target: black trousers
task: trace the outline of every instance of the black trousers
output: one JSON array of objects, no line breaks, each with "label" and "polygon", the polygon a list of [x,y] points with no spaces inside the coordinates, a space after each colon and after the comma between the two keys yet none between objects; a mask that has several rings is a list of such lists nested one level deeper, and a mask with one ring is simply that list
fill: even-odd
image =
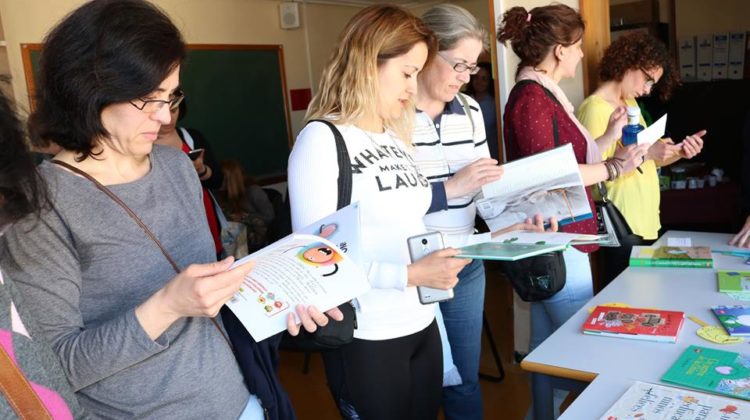
[{"label": "black trousers", "polygon": [[348,419],[379,420],[418,419],[433,420],[437,418],[442,392],[442,348],[437,324],[434,320],[427,328],[414,334],[393,339],[379,341],[355,339],[352,343],[337,349],[324,352],[323,356],[328,384],[343,418]]},{"label": "black trousers", "polygon": [[649,245],[653,244],[656,240],[646,240],[636,234],[632,234],[620,239],[621,247],[601,247],[599,251],[600,271],[601,275],[599,285],[600,289],[603,289],[623,271],[628,267],[630,255],[633,246]]}]

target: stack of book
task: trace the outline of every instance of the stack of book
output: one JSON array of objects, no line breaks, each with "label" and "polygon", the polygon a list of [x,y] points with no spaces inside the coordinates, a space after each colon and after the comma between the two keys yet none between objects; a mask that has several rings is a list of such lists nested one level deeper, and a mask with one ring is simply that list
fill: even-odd
[{"label": "stack of book", "polygon": [[592,312],[584,324],[583,329],[584,334],[643,340],[675,343],[684,322],[684,312],[637,308],[621,307],[597,306]]},{"label": "stack of book", "polygon": [[718,288],[719,292],[725,293],[735,299],[746,301],[750,301],[750,271],[717,270],[717,274]]},{"label": "stack of book", "polygon": [[709,268],[713,268],[713,260],[710,247],[689,246],[663,246],[659,247],[633,246],[629,262],[631,267],[638,266],[650,267]]}]

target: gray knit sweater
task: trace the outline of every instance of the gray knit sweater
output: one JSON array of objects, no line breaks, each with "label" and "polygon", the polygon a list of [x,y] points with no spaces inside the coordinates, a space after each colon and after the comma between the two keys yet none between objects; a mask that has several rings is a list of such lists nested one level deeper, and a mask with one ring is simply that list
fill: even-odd
[{"label": "gray knit sweater", "polygon": [[[43,163],[40,169],[52,192],[53,210],[43,213],[41,220],[29,217],[4,235],[0,261],[7,274],[15,280],[28,308],[60,359],[65,372],[83,406],[96,418],[237,418],[246,404],[249,394],[230,348],[208,318],[184,318],[176,322],[157,340],[151,341],[135,317],[133,310],[175,276],[173,269],[156,246],[121,208],[90,182],[49,163]],[[199,181],[191,163],[182,152],[154,145],[150,172],[139,180],[109,188],[135,212],[160,240],[182,269],[192,263],[205,263],[215,260],[213,242],[207,225]]]}]

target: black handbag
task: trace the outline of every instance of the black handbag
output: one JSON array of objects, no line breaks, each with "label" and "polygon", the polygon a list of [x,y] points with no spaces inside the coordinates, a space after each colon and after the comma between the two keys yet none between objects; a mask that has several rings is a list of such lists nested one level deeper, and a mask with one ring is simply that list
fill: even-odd
[{"label": "black handbag", "polygon": [[521,299],[527,302],[541,301],[551,297],[565,286],[566,278],[566,269],[562,251],[555,251],[515,261],[504,261],[501,265],[501,270],[509,280],[512,286]]},{"label": "black handbag", "polygon": [[597,232],[602,238],[599,243],[600,246],[609,247],[619,247],[622,239],[633,233],[624,217],[614,204],[608,199],[607,190],[602,182],[597,185],[601,197],[595,201]]},{"label": "black handbag", "polygon": [[[302,328],[298,336],[291,336],[288,332],[284,332],[281,342],[280,348],[288,350],[307,352],[320,351],[334,349],[353,341],[353,335],[356,328],[356,313],[352,302],[346,302],[338,306],[344,316],[342,321],[337,321],[326,315],[329,319],[326,326],[319,326],[312,334]],[[310,120],[326,124],[333,132],[336,144],[338,165],[339,169],[337,211],[351,203],[352,185],[352,176],[351,163],[346,145],[340,132],[331,122],[324,120]]]}]

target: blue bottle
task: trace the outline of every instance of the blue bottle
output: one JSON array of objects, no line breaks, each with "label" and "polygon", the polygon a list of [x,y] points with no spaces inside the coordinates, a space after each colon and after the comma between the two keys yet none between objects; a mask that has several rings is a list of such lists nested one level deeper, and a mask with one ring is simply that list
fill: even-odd
[{"label": "blue bottle", "polygon": [[641,113],[639,107],[627,107],[628,124],[623,127],[621,141],[624,146],[628,146],[633,144],[637,144],[637,134],[645,128],[640,123],[640,117]]}]

